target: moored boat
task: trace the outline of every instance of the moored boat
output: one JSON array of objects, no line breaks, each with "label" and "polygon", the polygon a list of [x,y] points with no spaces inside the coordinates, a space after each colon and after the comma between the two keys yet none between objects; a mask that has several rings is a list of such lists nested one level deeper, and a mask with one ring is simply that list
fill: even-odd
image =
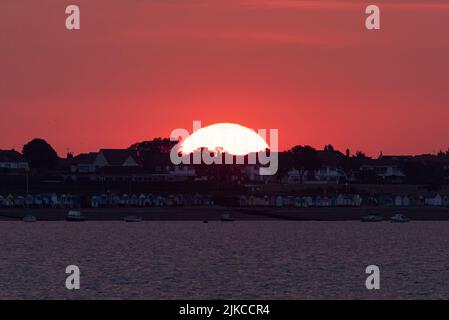
[{"label": "moored boat", "polygon": [[361,220],[363,222],[379,222],[383,221],[383,217],[379,215],[373,214],[369,214],[367,215],[362,217]]},{"label": "moored boat", "polygon": [[224,213],[226,214],[222,214],[220,218],[220,221],[226,222],[230,222],[236,220],[228,213]]},{"label": "moored boat", "polygon": [[142,217],[141,219],[140,217],[131,215],[132,216],[128,216],[124,217],[124,221],[127,222],[140,222],[142,221]]},{"label": "moored boat", "polygon": [[86,220],[84,216],[81,215],[81,212],[77,211],[69,211],[66,217],[66,221],[84,221]]},{"label": "moored boat", "polygon": [[22,220],[24,221],[22,222],[26,222],[28,223],[32,222],[36,222],[37,220],[35,216],[29,215],[25,215],[27,216],[24,216]]},{"label": "moored boat", "polygon": [[397,213],[390,217],[390,221],[393,222],[397,222],[402,223],[411,221],[410,220],[410,218],[402,214]]}]

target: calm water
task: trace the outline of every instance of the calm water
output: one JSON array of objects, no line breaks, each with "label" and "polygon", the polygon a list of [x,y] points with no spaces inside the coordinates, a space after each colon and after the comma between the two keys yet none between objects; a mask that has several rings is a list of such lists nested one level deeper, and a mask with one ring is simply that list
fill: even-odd
[{"label": "calm water", "polygon": [[[70,223],[66,222],[40,222],[28,224],[21,222],[0,222],[0,299],[18,298],[23,299],[80,299],[84,298],[129,299],[188,299],[192,298],[235,299],[364,299],[381,298],[420,299],[437,298],[449,299],[449,222],[412,222],[407,224],[344,222],[249,222],[238,221],[231,223],[209,222],[143,222],[139,223],[109,222]],[[381,290],[369,292],[365,287],[365,267],[372,263],[381,268]],[[68,291],[65,287],[65,267],[71,263],[81,268],[81,291]]]}]

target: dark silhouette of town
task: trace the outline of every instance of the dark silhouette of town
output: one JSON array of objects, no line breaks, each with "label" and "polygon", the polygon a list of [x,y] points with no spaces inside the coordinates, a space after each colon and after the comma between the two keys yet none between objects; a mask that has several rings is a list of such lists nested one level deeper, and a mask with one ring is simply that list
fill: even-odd
[{"label": "dark silhouette of town", "polygon": [[25,144],[21,152],[14,150],[0,150],[0,208],[21,208],[79,207],[83,208],[215,205],[242,207],[330,207],[346,206],[413,207],[419,206],[438,207],[449,206],[449,150],[445,152],[410,156],[402,155],[380,155],[376,158],[368,157],[361,150],[351,154],[350,149],[342,152],[327,144],[321,151],[308,146],[296,146],[287,151],[278,153],[279,165],[277,173],[272,176],[259,176],[259,164],[189,165],[173,165],[170,160],[170,151],[175,143],[167,139],[158,138],[134,144],[127,149],[100,149],[99,151],[74,155],[70,153],[64,158],[60,158],[50,144],[41,139],[35,139]]}]

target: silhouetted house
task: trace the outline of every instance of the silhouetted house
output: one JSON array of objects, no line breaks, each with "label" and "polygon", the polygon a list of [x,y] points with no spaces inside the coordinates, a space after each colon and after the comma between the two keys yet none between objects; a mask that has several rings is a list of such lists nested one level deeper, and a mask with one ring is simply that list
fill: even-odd
[{"label": "silhouetted house", "polygon": [[72,159],[71,162],[70,169],[71,167],[71,172],[86,173],[92,173],[96,171],[95,161],[99,153],[95,152],[91,152],[91,153],[80,154]]},{"label": "silhouetted house", "polygon": [[302,180],[303,175],[300,171],[296,169],[292,169],[287,172],[287,178],[286,176],[287,181],[285,181],[289,184],[295,184],[302,183],[303,178]]},{"label": "silhouetted house", "polygon": [[384,155],[381,153],[378,158],[380,160],[390,161],[393,162],[397,163],[409,161],[414,159],[414,157],[409,155]]},{"label": "silhouetted house", "polygon": [[24,157],[18,152],[14,150],[0,150],[0,168],[3,169],[18,169],[27,170],[29,167],[28,163]]},{"label": "silhouetted house", "polygon": [[370,172],[373,176],[377,177],[380,182],[384,182],[400,183],[404,181],[405,175],[400,168],[401,163],[410,157],[404,156],[405,157],[385,156],[380,155],[378,159],[364,159],[360,167],[360,172]]},{"label": "silhouetted house", "polygon": [[315,171],[315,175],[316,179],[320,181],[335,182],[337,183],[346,178],[346,174],[342,168],[342,161],[346,158],[344,154],[339,151],[335,150],[321,150],[317,152],[317,156],[319,160],[320,164],[320,168]]},{"label": "silhouetted house", "polygon": [[72,158],[70,161],[70,171],[74,173],[87,174],[95,173],[100,169],[105,170],[112,169],[116,173],[120,172],[120,168],[126,169],[129,168],[135,168],[139,167],[137,159],[137,154],[135,150],[123,149],[102,149],[98,152],[84,153]]},{"label": "silhouetted house", "polygon": [[95,159],[93,164],[98,168],[107,167],[137,167],[139,166],[137,158],[137,153],[135,150],[125,149],[101,149],[98,153]]},{"label": "silhouetted house", "polygon": [[159,181],[158,176],[160,176],[145,172],[144,173],[142,168],[138,166],[106,166],[97,168],[98,174],[91,176],[98,180],[105,182],[125,183],[134,182],[142,182]]},{"label": "silhouetted house", "polygon": [[187,165],[179,164],[181,165],[177,165],[171,166],[168,170],[168,175],[172,178],[177,178],[177,180],[187,179],[187,178],[196,176],[196,173],[194,165]]},{"label": "silhouetted house", "polygon": [[342,169],[336,166],[322,166],[320,169],[315,171],[315,176],[317,180],[322,181],[332,182],[339,183],[342,179],[346,178],[346,175]]}]

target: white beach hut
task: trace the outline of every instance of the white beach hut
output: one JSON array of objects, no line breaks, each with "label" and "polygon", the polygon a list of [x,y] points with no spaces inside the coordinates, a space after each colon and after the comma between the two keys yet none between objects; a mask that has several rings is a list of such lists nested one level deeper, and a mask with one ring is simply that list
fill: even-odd
[{"label": "white beach hut", "polygon": [[282,207],[283,205],[283,197],[279,195],[276,198],[275,206],[278,207]]}]

